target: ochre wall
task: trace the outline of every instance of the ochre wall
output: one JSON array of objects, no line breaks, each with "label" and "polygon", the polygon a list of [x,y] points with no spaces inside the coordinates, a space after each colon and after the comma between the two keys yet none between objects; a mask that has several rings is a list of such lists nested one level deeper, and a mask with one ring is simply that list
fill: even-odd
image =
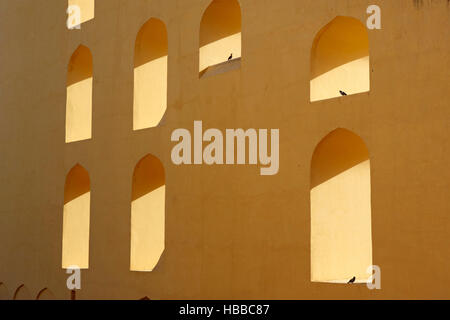
[{"label": "ochre wall", "polygon": [[[89,270],[82,270],[82,289],[77,294],[77,299],[108,298],[138,299],[148,295],[151,299],[190,298],[311,298],[373,299],[390,298],[450,298],[449,248],[450,210],[448,195],[450,187],[449,96],[448,83],[450,11],[447,1],[378,0],[382,13],[382,30],[368,30],[370,54],[370,92],[310,103],[310,53],[316,34],[336,16],[351,16],[365,23],[366,9],[374,1],[356,0],[290,0],[276,1],[240,0],[242,16],[242,63],[239,69],[199,79],[199,32],[201,17],[210,0],[155,0],[151,1],[97,0],[94,19],[82,24],[80,31],[65,28],[67,2],[58,0],[0,0],[0,152],[0,278],[11,296],[22,283],[34,299],[42,288],[48,288],[57,299],[70,299],[65,270],[61,268],[64,186],[67,173],[77,162],[89,172],[91,193]],[[368,290],[364,284],[349,285],[310,282],[310,162],[317,144],[335,128],[346,128],[362,138],[370,154],[373,263],[382,267],[382,290]],[[194,120],[203,120],[203,128],[280,128],[280,170],[276,176],[260,176],[257,166],[174,166],[170,159],[172,130],[179,128],[192,129]],[[149,153],[160,159],[164,166],[166,187],[165,251],[153,272],[130,272],[131,191],[133,171],[139,160]],[[151,16],[160,19],[166,24],[168,33],[168,90],[167,111],[162,122],[155,128],[133,131],[133,89],[135,40],[139,29]],[[65,117],[67,66],[72,54],[81,43],[89,48],[93,57],[92,139],[65,144]]]}]

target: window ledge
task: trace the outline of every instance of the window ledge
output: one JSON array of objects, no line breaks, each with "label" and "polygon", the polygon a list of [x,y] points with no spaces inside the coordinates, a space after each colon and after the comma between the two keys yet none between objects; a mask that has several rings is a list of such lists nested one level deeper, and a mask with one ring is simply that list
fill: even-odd
[{"label": "window ledge", "polygon": [[212,76],[234,70],[240,69],[241,65],[241,57],[239,57],[231,60],[207,67],[207,68],[200,72],[200,78],[204,78]]}]

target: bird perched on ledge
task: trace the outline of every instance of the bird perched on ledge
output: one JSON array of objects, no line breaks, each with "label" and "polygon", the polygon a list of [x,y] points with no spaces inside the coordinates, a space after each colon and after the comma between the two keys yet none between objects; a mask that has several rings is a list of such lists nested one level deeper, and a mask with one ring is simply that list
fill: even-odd
[{"label": "bird perched on ledge", "polygon": [[354,275],[353,278],[351,278],[348,282],[348,284],[351,284],[355,282],[356,278]]},{"label": "bird perched on ledge", "polygon": [[339,90],[339,91],[342,96],[346,96],[347,94],[343,91]]},{"label": "bird perched on ledge", "polygon": [[233,58],[233,55],[232,52],[228,58],[228,62],[229,61]]}]

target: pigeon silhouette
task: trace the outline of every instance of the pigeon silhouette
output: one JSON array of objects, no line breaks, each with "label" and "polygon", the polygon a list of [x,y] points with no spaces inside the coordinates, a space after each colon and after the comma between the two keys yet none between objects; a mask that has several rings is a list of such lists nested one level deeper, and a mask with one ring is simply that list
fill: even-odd
[{"label": "pigeon silhouette", "polygon": [[343,91],[339,90],[339,91],[342,96],[346,96],[347,94]]},{"label": "pigeon silhouette", "polygon": [[354,275],[353,278],[351,278],[348,282],[348,284],[351,284],[355,282],[356,278]]},{"label": "pigeon silhouette", "polygon": [[228,58],[228,62],[229,61],[233,58],[233,55],[232,52]]}]

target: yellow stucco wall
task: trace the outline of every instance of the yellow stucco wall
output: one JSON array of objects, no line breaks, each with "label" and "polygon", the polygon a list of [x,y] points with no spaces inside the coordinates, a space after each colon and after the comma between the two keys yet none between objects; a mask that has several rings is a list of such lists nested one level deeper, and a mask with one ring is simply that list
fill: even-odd
[{"label": "yellow stucco wall", "polygon": [[[373,2],[362,0],[289,0],[275,1],[241,0],[242,26],[242,59],[240,68],[199,79],[200,22],[210,0],[157,0],[151,1],[99,0],[95,1],[95,18],[81,25],[80,31],[65,28],[67,2],[57,0],[29,0],[24,1],[3,1],[0,13],[0,109],[0,201],[0,282],[4,283],[11,297],[22,283],[34,299],[42,288],[49,288],[56,298],[69,299],[70,293],[66,286],[67,274],[61,266],[64,195],[66,175],[78,162],[88,171],[90,179],[90,228],[89,269],[82,271],[82,290],[77,293],[77,299],[108,298],[138,299],[148,295],[151,299],[190,298],[260,298],[313,299],[450,298],[450,275],[448,271],[450,216],[448,193],[450,186],[449,153],[450,116],[448,82],[450,9],[446,1],[378,0],[382,11],[382,30],[367,30],[370,53],[370,91],[310,103],[311,49],[318,32],[337,16],[353,17],[365,24],[366,8]],[[352,285],[311,282],[311,230],[310,180],[312,155],[319,142],[336,128],[345,128],[362,138],[370,154],[372,261],[382,269],[382,290],[368,290],[364,284]],[[193,120],[202,120],[204,128],[280,128],[280,170],[276,176],[261,176],[256,166],[174,166],[170,159],[172,131],[177,128],[193,129]],[[153,272],[131,272],[130,265],[132,178],[136,163],[149,153],[161,160],[165,171],[165,249]],[[136,35],[144,23],[152,16],[166,23],[168,38],[168,74],[167,111],[159,127],[133,131],[134,54]],[[81,43],[90,49],[93,57],[92,139],[65,143],[67,66],[73,53]]]}]

